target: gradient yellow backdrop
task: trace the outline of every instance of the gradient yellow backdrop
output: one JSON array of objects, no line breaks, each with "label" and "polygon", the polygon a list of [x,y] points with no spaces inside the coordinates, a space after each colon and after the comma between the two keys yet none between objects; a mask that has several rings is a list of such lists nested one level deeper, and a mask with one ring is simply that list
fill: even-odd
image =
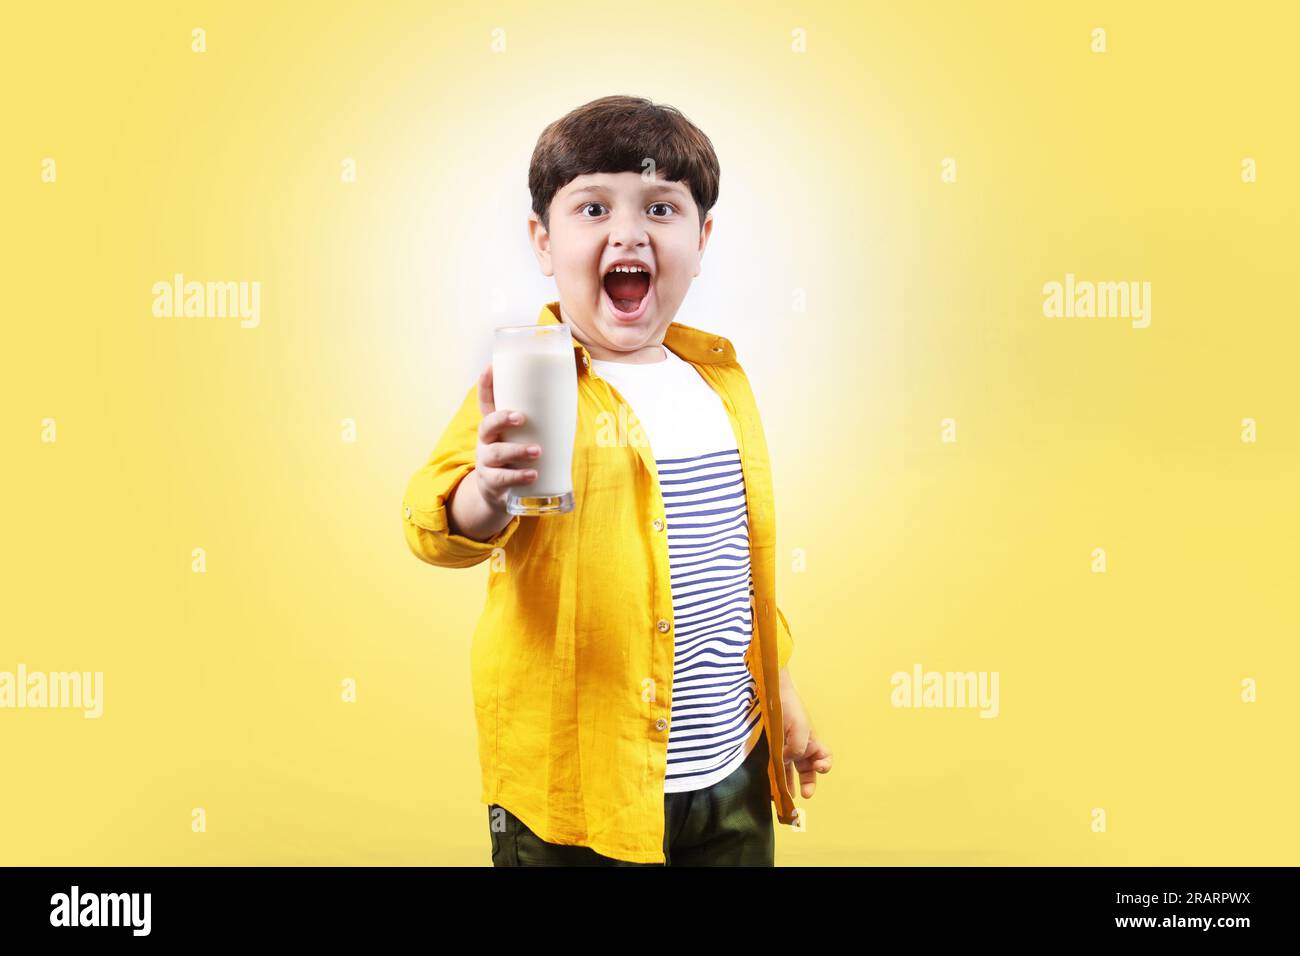
[{"label": "gradient yellow backdrop", "polygon": [[[778,827],[777,864],[1296,864],[1297,639],[1300,629],[1300,390],[1297,386],[1297,16],[1286,5],[882,3],[515,4],[38,4],[15,9],[1,39],[5,316],[0,412],[5,513],[0,669],[103,671],[105,713],[0,710],[0,864],[488,864],[489,838],[479,788],[467,654],[489,571],[424,566],[402,542],[399,498],[488,356],[493,326],[529,323],[554,295],[526,244],[527,162],[540,129],[574,106],[614,92],[675,104],[711,136],[722,162],[721,196],[703,270],[677,318],[731,338],[765,415],[779,518],[779,598],[796,640],[791,672],[836,765],[804,807],[807,832]],[[1000,715],[891,707],[890,674],[925,669],[999,672]],[[152,285],[179,273],[192,280],[261,282],[261,323],[152,315]],[[1065,278],[1152,283],[1152,321],[1045,318],[1042,288]],[[1242,419],[1257,421],[1257,442],[1241,441]]]}]

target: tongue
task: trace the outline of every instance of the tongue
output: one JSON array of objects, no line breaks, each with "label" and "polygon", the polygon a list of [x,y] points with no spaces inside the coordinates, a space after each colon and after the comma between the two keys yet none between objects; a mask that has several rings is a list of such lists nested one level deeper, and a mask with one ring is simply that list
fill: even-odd
[{"label": "tongue", "polygon": [[649,277],[644,273],[630,273],[610,272],[605,279],[605,288],[616,307],[625,312],[634,312],[649,291]]}]

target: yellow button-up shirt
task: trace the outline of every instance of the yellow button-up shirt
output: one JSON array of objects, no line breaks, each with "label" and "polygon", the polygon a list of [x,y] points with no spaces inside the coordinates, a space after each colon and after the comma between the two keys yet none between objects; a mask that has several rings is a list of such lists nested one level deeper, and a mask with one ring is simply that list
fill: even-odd
[{"label": "yellow button-up shirt", "polygon": [[[665,514],[655,462],[645,442],[625,440],[617,409],[627,404],[610,383],[593,371],[587,348],[574,339],[579,402],[573,461],[575,509],[560,515],[516,516],[494,537],[483,542],[449,532],[446,505],[460,482],[475,466],[479,409],[475,382],[427,461],[409,480],[402,507],[405,540],[415,556],[433,565],[463,569],[490,559],[486,602],[472,641],[471,670],[484,803],[503,805],[545,842],[588,846],[603,856],[640,863],[663,863],[665,780],[674,658],[673,608]],[[775,598],[775,515],[766,442],[752,391],[730,340],[674,322],[668,327],[662,344],[695,367],[725,405],[741,455],[749,525],[753,634],[745,662],[757,685],[770,755],[768,778],[779,822],[794,823],[796,811],[784,771],[779,674],[794,650],[790,630]],[[538,324],[561,323],[558,301],[543,306]]]}]

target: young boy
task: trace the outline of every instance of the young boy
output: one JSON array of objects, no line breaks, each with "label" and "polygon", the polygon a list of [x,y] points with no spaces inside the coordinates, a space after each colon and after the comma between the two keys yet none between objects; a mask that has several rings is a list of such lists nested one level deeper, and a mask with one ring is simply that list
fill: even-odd
[{"label": "young boy", "polygon": [[772,802],[781,823],[794,823],[793,774],[798,770],[805,799],[831,765],[831,753],[817,737],[788,671],[793,639],[775,599],[775,518],[767,451],[755,400],[730,340],[672,321],[699,266],[712,226],[720,170],[710,140],[675,109],[636,97],[609,96],[582,106],[545,128],[531,157],[529,233],[543,274],[555,277],[560,299],[543,307],[538,324],[565,322],[572,335],[580,399],[573,460],[575,509],[567,514],[519,516],[506,512],[507,492],[535,480],[534,466],[547,449],[510,440],[523,414],[495,407],[490,364],[469,391],[427,463],[411,478],[403,502],[404,536],[414,554],[433,565],[466,568],[492,558],[485,605],[470,652],[484,803],[488,803],[493,865],[773,865]]}]

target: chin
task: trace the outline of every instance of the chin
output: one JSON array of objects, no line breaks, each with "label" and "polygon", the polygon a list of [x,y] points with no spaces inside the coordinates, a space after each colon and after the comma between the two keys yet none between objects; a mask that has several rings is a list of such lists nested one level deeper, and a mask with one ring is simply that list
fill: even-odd
[{"label": "chin", "polygon": [[613,322],[607,319],[602,319],[599,326],[603,334],[603,338],[609,343],[627,349],[639,347],[647,340],[652,337],[653,327],[639,323],[635,326],[629,326]]}]

